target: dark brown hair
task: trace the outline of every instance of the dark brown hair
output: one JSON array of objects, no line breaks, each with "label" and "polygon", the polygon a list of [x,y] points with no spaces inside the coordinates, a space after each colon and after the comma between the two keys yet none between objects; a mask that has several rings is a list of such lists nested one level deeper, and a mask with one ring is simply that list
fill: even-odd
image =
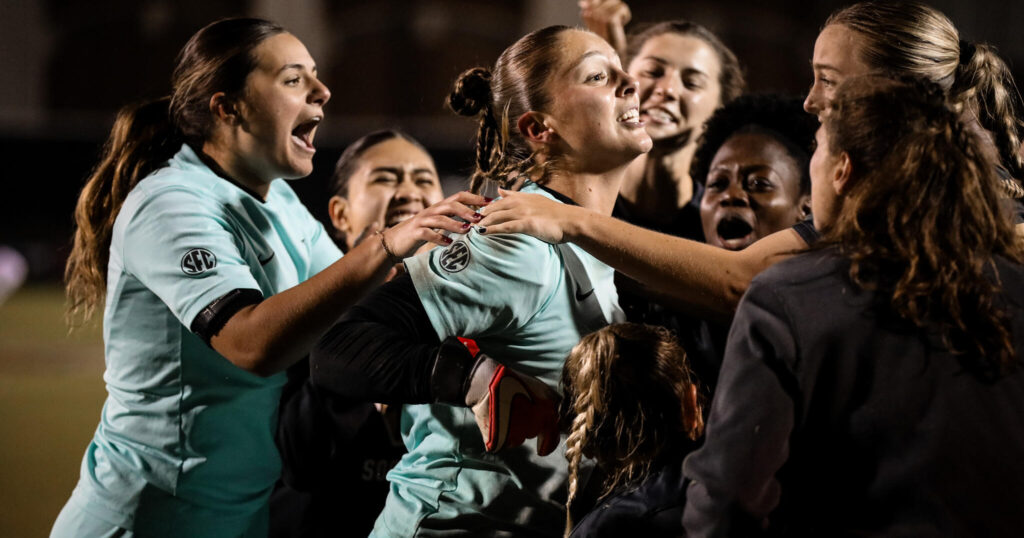
[{"label": "dark brown hair", "polygon": [[105,295],[107,268],[113,225],[126,197],[139,181],[158,168],[176,153],[184,141],[200,145],[209,134],[213,121],[209,108],[210,97],[217,92],[224,92],[230,97],[238,97],[244,89],[246,79],[257,63],[252,51],[266,39],[285,31],[279,26],[262,19],[223,19],[208,25],[194,34],[178,55],[173,73],[171,96],[139,104],[128,105],[119,111],[98,163],[88,179],[78,199],[74,215],[76,224],[72,248],[65,271],[69,321],[74,325],[76,316],[88,321]]},{"label": "dark brown hair", "polygon": [[[639,485],[649,474],[652,466],[665,450],[679,449],[678,442],[684,439],[694,440],[702,433],[703,425],[700,406],[692,407],[690,395],[695,382],[683,350],[671,333],[663,327],[630,323],[609,325],[586,336],[571,351],[564,365],[561,382],[565,400],[573,417],[567,443],[566,457],[569,462],[569,492],[567,507],[575,500],[578,484],[578,466],[584,454],[594,458],[608,475],[604,492],[605,496],[619,486]],[[566,535],[572,530],[572,519],[567,516]]]},{"label": "dark brown hair", "polygon": [[870,67],[885,75],[923,77],[947,90],[951,102],[957,107],[975,115],[980,125],[990,132],[1001,162],[1015,179],[1024,177],[1024,162],[1019,151],[1021,140],[1021,99],[1009,68],[992,46],[985,44],[972,44],[961,39],[957,29],[947,16],[934,8],[920,2],[865,1],[843,8],[830,16],[824,25],[840,24],[860,34],[866,41],[860,57]]},{"label": "dark brown hair", "polygon": [[512,185],[518,177],[536,170],[538,165],[532,150],[519,132],[515,122],[528,111],[545,111],[551,99],[545,90],[545,84],[558,59],[558,46],[562,32],[571,29],[565,26],[550,26],[527,34],[505,50],[499,57],[493,69],[478,67],[463,72],[456,81],[447,101],[448,108],[460,115],[479,118],[476,148],[476,166],[470,180],[470,191],[480,192],[485,180],[493,181],[506,188]]},{"label": "dark brown hair", "polygon": [[336,163],[330,184],[329,195],[347,197],[349,180],[359,164],[359,158],[368,150],[377,145],[390,140],[398,138],[408,142],[422,151],[433,161],[432,155],[419,142],[404,132],[397,129],[384,129],[372,132],[358,139],[346,147]]},{"label": "dark brown hair", "polygon": [[637,56],[646,42],[651,38],[668,33],[672,33],[696,38],[702,40],[712,48],[716,54],[720,65],[719,84],[721,88],[721,104],[726,104],[738,97],[745,91],[746,83],[742,69],[736,56],[717,36],[705,27],[690,21],[680,19],[657,23],[652,25],[642,26],[635,33],[631,33],[628,39],[624,65],[629,65]]},{"label": "dark brown hair", "polygon": [[999,255],[1018,263],[1024,262],[1022,247],[1003,204],[998,179],[976,135],[962,123],[959,113],[940,87],[922,80],[895,80],[879,77],[860,77],[844,82],[823,121],[831,155],[848,154],[852,168],[848,191],[842,196],[836,221],[824,231],[822,246],[834,245],[851,263],[849,274],[854,283],[866,289],[877,290],[883,311],[940,334],[945,345],[954,353],[961,355],[974,372],[985,378],[1000,374],[1013,364],[1014,353],[1007,315],[996,299],[1000,289],[993,259]]}]

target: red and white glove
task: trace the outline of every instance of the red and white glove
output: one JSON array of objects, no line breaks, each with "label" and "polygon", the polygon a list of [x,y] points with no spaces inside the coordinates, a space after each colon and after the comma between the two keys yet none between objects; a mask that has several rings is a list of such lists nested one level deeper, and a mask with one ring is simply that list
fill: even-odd
[{"label": "red and white glove", "polygon": [[486,448],[490,452],[521,445],[526,439],[537,437],[537,453],[542,456],[549,454],[558,446],[560,433],[558,425],[558,394],[539,379],[517,372],[483,354],[479,354],[470,375],[469,385],[465,398],[466,405],[472,409]]},{"label": "red and white glove", "polygon": [[512,369],[483,354],[472,340],[448,338],[440,346],[431,379],[432,390],[436,401],[456,405],[465,405],[472,409],[487,452],[493,452],[521,445],[526,439],[537,437],[537,453],[542,456],[548,455],[557,447],[560,435],[558,419],[559,395],[540,380]]}]

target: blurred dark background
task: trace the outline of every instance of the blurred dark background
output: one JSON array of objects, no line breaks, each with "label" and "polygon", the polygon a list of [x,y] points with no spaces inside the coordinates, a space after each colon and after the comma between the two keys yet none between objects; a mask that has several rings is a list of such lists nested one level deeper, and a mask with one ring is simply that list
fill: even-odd
[{"label": "blurred dark background", "polygon": [[[118,107],[132,101],[167,94],[174,55],[194,31],[218,17],[252,14],[281,22],[307,45],[319,66],[321,77],[333,91],[326,122],[317,138],[318,152],[312,177],[291,183],[318,217],[326,218],[325,180],[344,145],[372,129],[400,126],[432,150],[449,191],[460,187],[471,168],[474,124],[443,109],[443,100],[455,75],[468,67],[491,64],[502,49],[527,31],[550,24],[578,24],[575,0],[385,0],[363,1],[319,0],[107,0],[91,2],[68,0],[3,0],[0,4],[0,72],[7,78],[0,87],[0,157],[4,165],[5,193],[0,199],[0,245],[12,245],[29,259],[32,280],[58,280],[71,233],[73,202],[95,160]],[[829,12],[849,2],[829,0],[819,2],[730,0],[704,1],[632,0],[634,23],[686,17],[710,27],[734,50],[745,67],[751,89],[802,94],[811,81],[809,62],[816,33]],[[932,2],[954,20],[963,38],[993,43],[1015,68],[1024,65],[1024,1],[943,1]]]}]

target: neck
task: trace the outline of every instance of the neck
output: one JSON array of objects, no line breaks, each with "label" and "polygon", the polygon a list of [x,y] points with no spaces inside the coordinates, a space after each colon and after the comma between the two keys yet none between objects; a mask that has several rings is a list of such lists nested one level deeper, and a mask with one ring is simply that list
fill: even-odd
[{"label": "neck", "polygon": [[258,195],[261,199],[266,200],[271,182],[257,174],[249,162],[237,151],[232,149],[231,145],[218,142],[214,140],[206,140],[202,147],[202,152],[221,169],[215,172],[226,174],[226,179],[234,182],[240,186]]},{"label": "neck", "polygon": [[693,196],[693,182],[688,173],[697,144],[691,143],[672,151],[663,151],[656,147],[647,154],[638,158],[629,166],[619,195],[633,207],[652,217],[659,215],[669,216],[690,201]]},{"label": "neck", "polygon": [[570,198],[581,206],[606,215],[611,215],[616,199],[629,166],[628,164],[602,173],[554,172],[544,185]]}]

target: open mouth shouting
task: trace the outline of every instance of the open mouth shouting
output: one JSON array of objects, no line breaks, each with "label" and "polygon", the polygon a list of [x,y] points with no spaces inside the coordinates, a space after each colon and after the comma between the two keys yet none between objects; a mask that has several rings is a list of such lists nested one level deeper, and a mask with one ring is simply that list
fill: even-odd
[{"label": "open mouth shouting", "polygon": [[322,121],[323,117],[318,115],[312,117],[307,120],[302,122],[292,130],[291,135],[292,141],[302,150],[310,153],[314,153],[315,149],[313,141],[318,124]]},{"label": "open mouth shouting", "polygon": [[755,241],[754,228],[747,218],[737,214],[733,214],[721,218],[716,225],[714,239],[721,247],[730,250],[741,250]]}]

